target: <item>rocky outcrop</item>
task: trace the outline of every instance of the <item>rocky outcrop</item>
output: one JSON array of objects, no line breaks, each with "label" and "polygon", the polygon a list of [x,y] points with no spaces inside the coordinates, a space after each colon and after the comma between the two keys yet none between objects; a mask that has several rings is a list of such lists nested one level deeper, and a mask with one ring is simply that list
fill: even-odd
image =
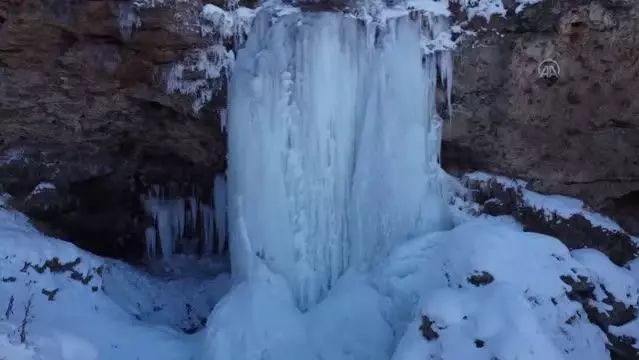
[{"label": "rocky outcrop", "polygon": [[[630,337],[617,335],[610,330],[612,326],[616,327],[626,325],[637,319],[637,309],[633,306],[629,306],[615,298],[615,296],[608,291],[603,284],[599,284],[588,277],[579,276],[577,282],[571,276],[563,275],[560,279],[569,286],[570,290],[567,294],[569,299],[582,305],[587,315],[589,321],[601,329],[608,339],[607,347],[610,352],[612,360],[639,359],[639,352],[634,345],[638,339]],[[596,289],[605,295],[605,299],[598,299],[595,295]]]},{"label": "rocky outcrop", "polygon": [[[102,255],[139,257],[143,249],[144,226],[148,223],[139,198],[150,185],[185,184],[210,192],[213,176],[225,169],[225,143],[217,111],[224,103],[212,101],[195,116],[191,97],[167,92],[167,77],[175,64],[187,58],[190,52],[207,45],[196,24],[202,6],[200,2],[158,1],[146,3],[162,3],[162,7],[144,6],[145,1],[129,2],[110,0],[77,1],[73,0],[0,0],[0,192],[8,192],[14,196],[12,204],[32,217],[34,222],[49,233],[72,240],[87,249]],[[52,183],[56,189],[46,191],[52,203],[35,200],[30,194],[42,182]],[[183,77],[195,81],[205,81],[204,74],[193,73]]]},{"label": "rocky outcrop", "polygon": [[507,215],[511,216],[523,226],[524,230],[548,235],[559,239],[571,250],[586,248],[595,249],[607,255],[612,262],[619,266],[623,266],[638,256],[639,249],[629,234],[617,227],[595,222],[587,209],[572,209],[568,211],[560,209],[544,208],[535,204],[527,198],[528,191],[520,184],[514,183],[507,183],[495,177],[480,181],[472,177],[464,179],[469,188],[472,199],[478,203],[480,212],[494,216]]},{"label": "rocky outcrop", "polygon": [[[639,208],[639,101],[635,95],[639,90],[639,37],[639,3],[633,1],[585,0],[546,0],[515,15],[513,2],[506,17],[493,16],[489,24],[478,18],[464,26],[478,33],[461,41],[455,56],[455,77],[453,91],[453,120],[445,128],[443,147],[443,165],[451,171],[481,170],[528,180],[536,191],[576,196],[586,201],[594,208],[612,216],[631,232],[639,234],[639,223],[636,218]],[[559,76],[548,79],[540,78],[537,65],[547,59],[556,61],[560,68]]]}]

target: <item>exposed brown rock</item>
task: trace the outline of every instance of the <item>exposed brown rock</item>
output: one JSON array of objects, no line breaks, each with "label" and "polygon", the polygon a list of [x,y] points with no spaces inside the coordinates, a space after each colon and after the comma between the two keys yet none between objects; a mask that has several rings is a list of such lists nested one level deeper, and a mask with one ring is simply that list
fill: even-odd
[{"label": "exposed brown rock", "polygon": [[494,277],[489,273],[485,271],[480,271],[482,272],[478,272],[468,277],[468,282],[476,286],[484,286],[489,284],[493,282],[494,281]]},{"label": "exposed brown rock", "polygon": [[[188,184],[204,190],[211,187],[213,175],[225,170],[225,141],[214,104],[194,115],[189,97],[166,93],[166,86],[161,74],[169,63],[180,60],[188,50],[203,44],[199,29],[192,25],[203,5],[198,2],[164,2],[166,6],[138,10],[139,24],[136,29],[123,29],[118,19],[128,1],[102,0],[81,1],[70,0],[0,0],[0,190],[14,194],[13,205],[29,214],[39,226],[54,235],[73,240],[84,248],[103,255],[139,257],[143,249],[142,239],[145,220],[138,197],[152,184]],[[38,206],[37,201],[23,202],[34,187],[44,180],[56,184],[58,206]]]},{"label": "exposed brown rock", "polygon": [[439,334],[433,329],[434,322],[430,320],[431,319],[427,316],[422,314],[422,322],[419,328],[421,332],[423,337],[428,341],[430,341],[435,340],[439,338]]},{"label": "exposed brown rock", "polygon": [[[531,181],[536,191],[576,196],[586,201],[597,210],[602,210],[613,216],[630,232],[638,233],[636,193],[639,189],[639,101],[635,95],[639,90],[639,3],[630,1],[586,1],[545,0],[516,15],[511,9],[506,19],[494,17],[488,25],[476,18],[468,25],[479,32],[478,37],[468,37],[455,53],[455,78],[453,90],[453,121],[445,130],[443,149],[443,165],[450,170],[482,170]],[[554,59],[559,63],[561,72],[556,81],[541,80],[537,73],[538,64],[545,59]]]}]

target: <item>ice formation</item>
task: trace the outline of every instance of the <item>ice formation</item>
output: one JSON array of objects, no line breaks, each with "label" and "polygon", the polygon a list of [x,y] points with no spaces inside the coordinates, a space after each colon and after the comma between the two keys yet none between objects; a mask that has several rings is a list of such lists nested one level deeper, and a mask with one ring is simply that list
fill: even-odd
[{"label": "ice formation", "polygon": [[121,35],[126,41],[130,38],[134,30],[140,26],[141,22],[136,12],[135,8],[134,3],[122,2],[118,4],[119,15],[118,13],[118,21]]},{"label": "ice formation", "polygon": [[205,45],[200,48],[196,48],[185,55],[183,59],[170,67],[166,76],[167,92],[178,93],[193,96],[193,111],[197,112],[220,90],[223,83],[234,63],[235,57],[234,51],[226,46],[231,43],[241,44],[249,31],[254,17],[254,11],[243,7],[236,7],[231,11],[226,11],[212,4],[208,4],[203,7],[199,17],[199,28],[202,36],[205,40]]},{"label": "ice formation", "polygon": [[195,254],[206,256],[224,253],[226,246],[226,188],[224,176],[216,176],[213,189],[214,193],[210,202],[203,201],[194,195],[187,197],[174,196],[171,192],[158,186],[153,187],[142,199],[145,210],[153,218],[153,225],[146,229],[147,257],[169,259],[176,253]]},{"label": "ice formation", "polygon": [[444,78],[450,79],[450,55],[446,52],[424,53],[424,44],[436,41],[447,24],[447,17],[424,14],[386,18],[382,25],[335,13],[291,13],[275,19],[264,10],[257,15],[252,32],[236,60],[229,92],[228,125],[229,143],[228,198],[231,251],[234,276],[247,278],[257,258],[286,279],[300,308],[306,309],[319,301],[348,267],[365,267],[382,257],[396,244],[412,236],[448,226],[447,214],[443,209],[438,179],[439,122],[435,112],[434,97],[438,67],[444,71]]}]

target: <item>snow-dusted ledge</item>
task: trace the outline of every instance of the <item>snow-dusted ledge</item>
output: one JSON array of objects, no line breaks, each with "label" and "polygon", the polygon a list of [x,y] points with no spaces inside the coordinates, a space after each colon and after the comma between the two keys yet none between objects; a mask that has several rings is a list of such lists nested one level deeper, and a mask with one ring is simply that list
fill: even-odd
[{"label": "snow-dusted ledge", "polygon": [[471,190],[469,196],[480,203],[480,211],[496,215],[512,215],[529,230],[554,236],[560,238],[570,249],[577,249],[585,247],[595,248],[605,253],[616,263],[621,265],[636,257],[638,252],[638,246],[637,239],[629,234],[612,219],[589,208],[583,201],[570,197],[558,195],[545,195],[529,190],[527,182],[481,172],[476,172],[463,175],[462,180]]}]

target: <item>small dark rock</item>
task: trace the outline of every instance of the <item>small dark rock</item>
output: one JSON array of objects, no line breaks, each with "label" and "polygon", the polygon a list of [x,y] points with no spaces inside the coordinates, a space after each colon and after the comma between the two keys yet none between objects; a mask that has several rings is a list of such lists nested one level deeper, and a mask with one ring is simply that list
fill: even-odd
[{"label": "small dark rock", "polygon": [[482,286],[487,285],[493,282],[494,281],[494,277],[489,273],[485,271],[483,271],[480,273],[471,275],[468,279],[468,282],[476,286]]},{"label": "small dark rock", "polygon": [[430,320],[428,316],[422,315],[422,323],[419,328],[423,336],[427,341],[431,341],[439,338],[439,335],[432,327],[434,323]]},{"label": "small dark rock", "polygon": [[57,288],[53,290],[50,290],[42,289],[42,294],[48,297],[48,301],[54,301],[55,299],[55,297],[59,291],[59,289]]}]

